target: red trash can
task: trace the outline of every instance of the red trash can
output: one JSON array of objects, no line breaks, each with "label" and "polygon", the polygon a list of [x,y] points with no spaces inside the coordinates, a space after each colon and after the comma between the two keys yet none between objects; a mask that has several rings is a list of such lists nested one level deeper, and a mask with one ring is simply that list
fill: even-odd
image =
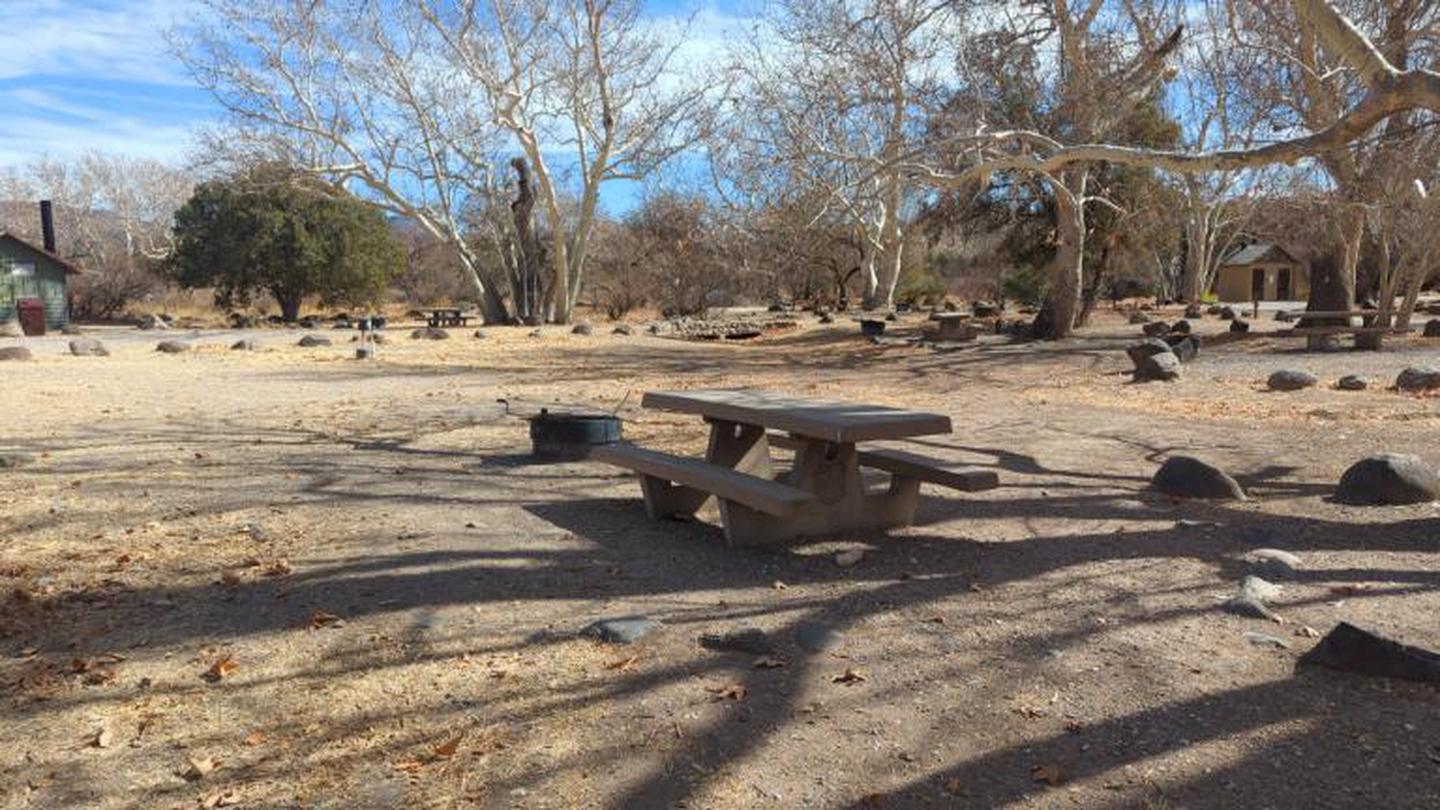
[{"label": "red trash can", "polygon": [[28,336],[44,336],[46,329],[45,315],[43,301],[37,298],[18,299],[17,303],[18,319],[23,331]]}]

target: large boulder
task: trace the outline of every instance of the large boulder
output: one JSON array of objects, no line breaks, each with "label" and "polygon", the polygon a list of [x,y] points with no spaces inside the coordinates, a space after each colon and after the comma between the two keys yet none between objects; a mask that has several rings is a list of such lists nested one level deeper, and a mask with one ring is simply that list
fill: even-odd
[{"label": "large boulder", "polygon": [[330,338],[314,335],[305,335],[298,341],[297,345],[301,347],[322,347],[331,346],[332,342]]},{"label": "large boulder", "polygon": [[1440,477],[1435,470],[1415,455],[1407,454],[1384,453],[1367,458],[1355,463],[1342,476],[1335,495],[1336,502],[1355,505],[1400,505],[1425,503],[1440,499]]},{"label": "large boulder", "polygon": [[1144,359],[1153,355],[1172,351],[1171,346],[1165,341],[1158,338],[1148,338],[1126,348],[1126,352],[1134,366],[1138,367]]},{"label": "large boulder", "polygon": [[156,351],[163,353],[176,354],[187,352],[190,348],[189,344],[179,341],[168,340],[159,342],[156,347]]},{"label": "large boulder", "polygon": [[1165,337],[1165,342],[1169,345],[1171,350],[1183,364],[1190,362],[1198,356],[1200,349],[1200,343],[1198,338],[1193,336],[1172,334]]},{"label": "large boulder", "polygon": [[109,356],[109,350],[101,341],[95,338],[78,338],[69,342],[68,347],[71,354],[75,356],[93,356],[100,357]]},{"label": "large boulder", "polygon": [[1440,319],[1435,319],[1426,322],[1423,331],[1423,336],[1429,338],[1440,337]]},{"label": "large boulder", "polygon": [[0,337],[12,337],[17,338],[26,336],[18,320],[9,320],[4,322],[0,322]]},{"label": "large boulder", "polygon": [[1402,391],[1414,392],[1440,389],[1440,370],[1427,367],[1410,367],[1405,369],[1397,376],[1396,387]]},{"label": "large boulder", "polygon": [[1172,381],[1178,379],[1181,375],[1180,362],[1178,357],[1171,351],[1146,356],[1136,367],[1133,373],[1133,381],[1138,382],[1163,381]]},{"label": "large boulder", "polygon": [[1157,491],[1177,497],[1216,500],[1243,500],[1247,497],[1239,484],[1230,476],[1218,468],[1193,457],[1175,456],[1168,459],[1153,476],[1151,486]]},{"label": "large boulder", "polygon": [[1146,336],[1153,337],[1161,337],[1167,334],[1171,331],[1171,327],[1168,323],[1161,321],[1156,321],[1143,324],[1142,331]]},{"label": "large boulder", "polygon": [[1289,369],[1281,369],[1271,374],[1267,380],[1267,387],[1272,390],[1279,391],[1293,391],[1318,385],[1318,378],[1314,375],[1304,371]]},{"label": "large boulder", "polygon": [[0,361],[25,361],[32,360],[33,356],[29,348],[22,346],[10,346],[6,347],[0,347]]}]

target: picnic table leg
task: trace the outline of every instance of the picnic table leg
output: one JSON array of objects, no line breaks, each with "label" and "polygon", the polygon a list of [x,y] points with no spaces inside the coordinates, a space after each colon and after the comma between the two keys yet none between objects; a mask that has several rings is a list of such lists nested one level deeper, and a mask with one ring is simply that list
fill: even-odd
[{"label": "picnic table leg", "polygon": [[[708,420],[712,426],[706,456],[707,462],[760,477],[773,480],[774,474],[765,428],[759,426],[747,425],[721,420]],[[641,485],[648,516],[654,519],[693,515],[701,509],[710,497],[710,493],[649,476],[641,475]]]},{"label": "picnic table leg", "polygon": [[918,500],[920,480],[894,474],[887,491],[867,495],[859,467],[857,450],[854,444],[807,440],[797,451],[793,470],[782,479],[792,486],[814,493],[817,500],[788,517],[779,518],[761,513],[737,503],[721,500],[720,509],[727,542],[732,546],[769,545],[804,536],[820,536],[842,532],[909,525],[912,521]]}]

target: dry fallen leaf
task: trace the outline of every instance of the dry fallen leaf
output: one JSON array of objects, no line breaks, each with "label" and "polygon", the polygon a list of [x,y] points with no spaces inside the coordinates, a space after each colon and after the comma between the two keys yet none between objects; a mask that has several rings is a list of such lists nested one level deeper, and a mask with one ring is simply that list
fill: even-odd
[{"label": "dry fallen leaf", "polygon": [[241,803],[242,797],[235,788],[227,788],[208,795],[201,800],[201,807],[210,810],[216,808],[236,806]]},{"label": "dry fallen leaf", "polygon": [[605,664],[605,668],[611,670],[624,671],[628,671],[636,668],[639,661],[639,656],[630,656],[630,657]]},{"label": "dry fallen leaf", "polygon": [[344,625],[344,619],[341,617],[323,610],[316,610],[310,617],[307,624],[309,630],[314,630],[326,627],[340,627]]},{"label": "dry fallen leaf", "polygon": [[230,656],[226,656],[213,663],[202,677],[213,682],[217,682],[229,676],[238,670],[239,666]]},{"label": "dry fallen leaf", "polygon": [[848,667],[842,674],[832,678],[832,683],[849,684],[864,682],[868,680],[867,676],[862,672]]},{"label": "dry fallen leaf", "polygon": [[262,573],[266,576],[283,576],[291,574],[293,569],[290,563],[285,558],[280,558],[271,562],[263,568]]},{"label": "dry fallen leaf", "polygon": [[453,757],[457,751],[465,735],[462,733],[452,739],[439,745],[433,747],[432,752],[434,758],[439,759],[447,759]]},{"label": "dry fallen leaf", "polygon": [[93,736],[92,741],[93,746],[99,748],[108,748],[111,744],[113,740],[113,732],[107,725],[97,730]]},{"label": "dry fallen leaf", "polygon": [[1063,772],[1059,764],[1054,762],[1048,762],[1032,768],[1032,779],[1037,782],[1043,782],[1051,786],[1058,786],[1063,780]]},{"label": "dry fallen leaf", "polygon": [[265,734],[257,729],[247,734],[243,741],[244,745],[252,747],[261,745],[265,742],[267,738]]},{"label": "dry fallen leaf", "polygon": [[759,669],[776,669],[785,667],[787,662],[783,659],[767,656],[763,656],[754,660],[753,667]]},{"label": "dry fallen leaf", "polygon": [[729,700],[743,700],[748,694],[748,690],[742,683],[736,682],[719,687],[707,687],[707,691],[715,695],[714,700],[718,701]]},{"label": "dry fallen leaf", "polygon": [[192,781],[201,779],[218,768],[220,762],[212,757],[192,757],[187,758],[186,767],[182,772],[183,777]]},{"label": "dry fallen leaf", "polygon": [[424,767],[424,763],[417,759],[413,758],[409,758],[395,763],[391,766],[396,770],[405,773],[415,773],[420,771]]}]

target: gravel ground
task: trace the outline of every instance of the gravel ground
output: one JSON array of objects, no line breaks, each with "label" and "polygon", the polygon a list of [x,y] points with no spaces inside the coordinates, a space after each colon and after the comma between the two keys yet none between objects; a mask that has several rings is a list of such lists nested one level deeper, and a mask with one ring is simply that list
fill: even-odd
[{"label": "gravel ground", "polygon": [[[432,343],[396,338],[374,362],[355,362],[350,345],[298,349],[301,332],[258,330],[259,352],[229,352],[239,334],[92,330],[114,350],[110,358],[69,358],[59,337],[31,341],[37,360],[0,366],[0,454],[31,453],[33,463],[0,472],[0,807],[1090,807],[1440,807],[1440,694],[1432,687],[1294,667],[1320,634],[1341,620],[1440,650],[1440,525],[1434,505],[1364,509],[1326,500],[1347,464],[1381,450],[1410,451],[1440,465],[1438,401],[1376,388],[1354,394],[1325,387],[1346,372],[1387,385],[1405,364],[1440,365],[1440,341],[1404,340],[1382,353],[1306,354],[1264,336],[1206,347],[1178,383],[1131,385],[1121,350],[1139,330],[1108,314],[1076,340],[1011,345],[995,337],[954,353],[864,343],[849,322],[735,345],[502,328]],[[699,420],[637,408],[645,389],[742,385],[947,412],[957,429],[920,449],[1000,472],[1002,489],[968,496],[927,489],[915,527],[766,551],[729,551],[710,522],[647,522],[633,478],[598,463],[533,464],[522,420],[505,416],[494,400],[620,407],[628,439],[680,452],[704,445]],[[1197,454],[1233,473],[1254,497],[1232,505],[1175,501],[1145,489],[1159,462],[1177,453]],[[1259,546],[1295,552],[1303,566],[1272,603],[1283,624],[1223,612]],[[577,634],[594,619],[652,616],[663,628],[632,646],[605,645]],[[776,645],[770,655],[707,650],[697,637],[759,627]],[[1322,387],[1281,395],[1263,390],[1268,372],[1288,366],[1320,375]],[[828,651],[794,641],[818,624],[841,637]],[[201,348],[174,357],[153,352],[154,342],[180,337]],[[1254,645],[1245,633],[1273,635],[1288,647]]]}]

